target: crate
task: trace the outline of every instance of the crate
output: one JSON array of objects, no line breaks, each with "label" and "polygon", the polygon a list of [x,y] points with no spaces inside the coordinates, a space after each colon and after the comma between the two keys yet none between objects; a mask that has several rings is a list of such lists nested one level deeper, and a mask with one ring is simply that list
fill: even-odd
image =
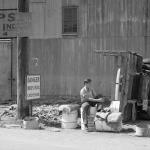
[{"label": "crate", "polygon": [[38,129],[39,127],[39,118],[37,117],[25,117],[23,121],[23,128],[26,129]]}]

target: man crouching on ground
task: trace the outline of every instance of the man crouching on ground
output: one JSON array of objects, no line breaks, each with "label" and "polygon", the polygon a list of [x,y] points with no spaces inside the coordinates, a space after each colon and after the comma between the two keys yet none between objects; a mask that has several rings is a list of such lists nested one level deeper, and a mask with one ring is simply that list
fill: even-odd
[{"label": "man crouching on ground", "polygon": [[84,129],[87,130],[87,122],[88,124],[87,120],[89,109],[90,106],[94,107],[96,104],[104,102],[104,99],[103,98],[97,99],[95,99],[96,94],[95,93],[91,86],[92,80],[89,78],[88,78],[84,80],[84,86],[81,90],[80,92],[81,102],[82,112],[81,112],[82,114],[84,126]]}]

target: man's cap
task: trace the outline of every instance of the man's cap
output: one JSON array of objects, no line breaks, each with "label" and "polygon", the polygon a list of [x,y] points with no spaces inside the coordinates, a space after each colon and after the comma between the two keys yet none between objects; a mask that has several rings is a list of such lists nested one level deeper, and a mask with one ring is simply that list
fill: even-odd
[{"label": "man's cap", "polygon": [[86,83],[90,83],[92,80],[90,78],[86,78],[85,80],[84,78],[84,85]]}]

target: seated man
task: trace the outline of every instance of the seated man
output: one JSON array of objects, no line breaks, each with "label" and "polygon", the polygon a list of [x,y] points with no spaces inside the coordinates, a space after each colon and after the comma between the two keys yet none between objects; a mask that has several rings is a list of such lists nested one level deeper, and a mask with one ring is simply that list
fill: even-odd
[{"label": "seated man", "polygon": [[81,89],[80,94],[82,106],[81,106],[83,111],[81,112],[82,114],[84,126],[85,130],[87,130],[87,122],[88,124],[87,119],[89,108],[90,106],[94,107],[95,105],[101,102],[104,102],[104,99],[103,98],[95,99],[95,95],[96,96],[94,91],[91,87],[91,82],[93,81],[89,78],[87,79],[85,79],[84,82],[84,87]]}]

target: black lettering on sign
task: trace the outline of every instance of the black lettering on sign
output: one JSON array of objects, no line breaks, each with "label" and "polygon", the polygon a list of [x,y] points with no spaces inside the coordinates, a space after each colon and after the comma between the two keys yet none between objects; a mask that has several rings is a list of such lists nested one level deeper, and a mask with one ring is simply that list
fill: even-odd
[{"label": "black lettering on sign", "polygon": [[11,30],[12,28],[11,24],[6,24],[7,30]]},{"label": "black lettering on sign", "polygon": [[9,13],[8,16],[8,21],[13,22],[11,21],[15,21],[15,13]]},{"label": "black lettering on sign", "polygon": [[31,90],[39,90],[40,88],[40,86],[28,86],[28,88],[26,89]]},{"label": "black lettering on sign", "polygon": [[5,18],[5,14],[1,13],[0,14],[0,19],[4,19]]},{"label": "black lettering on sign", "polygon": [[40,78],[38,77],[31,77],[33,78],[28,78],[28,82],[39,82],[40,80]]},{"label": "black lettering on sign", "polygon": [[10,13],[6,14],[4,13],[0,13],[0,19],[5,19],[10,22],[15,21],[15,13]]},{"label": "black lettering on sign", "polygon": [[15,24],[12,24],[12,29],[15,29],[16,28]]},{"label": "black lettering on sign", "polygon": [[3,31],[5,31],[5,24],[3,24]]},{"label": "black lettering on sign", "polygon": [[38,93],[31,93],[33,94],[29,94],[26,96],[31,97],[40,96],[40,94]]},{"label": "black lettering on sign", "polygon": [[9,34],[6,32],[4,32],[3,35],[6,36]]},{"label": "black lettering on sign", "polygon": [[32,90],[32,86],[28,86],[27,89],[28,90]]},{"label": "black lettering on sign", "polygon": [[15,29],[15,24],[3,24],[3,31],[9,31]]}]

